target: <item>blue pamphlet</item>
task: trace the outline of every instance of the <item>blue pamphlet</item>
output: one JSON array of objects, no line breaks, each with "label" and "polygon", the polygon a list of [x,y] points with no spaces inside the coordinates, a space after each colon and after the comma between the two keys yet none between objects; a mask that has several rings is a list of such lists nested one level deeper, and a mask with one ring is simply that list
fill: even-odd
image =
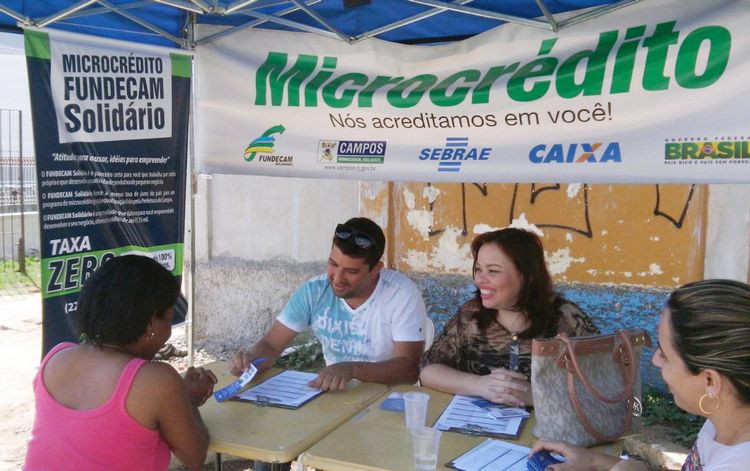
[{"label": "blue pamphlet", "polygon": [[549,466],[560,463],[564,463],[564,459],[559,459],[554,456],[548,451],[544,450],[532,454],[528,459],[527,464],[527,471],[543,471]]},{"label": "blue pamphlet", "polygon": [[402,394],[397,392],[392,392],[380,405],[380,409],[384,410],[388,410],[404,412],[405,408],[403,396]]},{"label": "blue pamphlet", "polygon": [[254,364],[251,364],[247,370],[236,380],[227,386],[219,390],[214,392],[214,396],[217,402],[223,402],[237,395],[253,378],[257,374],[257,369]]},{"label": "blue pamphlet", "polygon": [[495,403],[485,399],[480,399],[472,401],[471,403],[489,412],[493,417],[501,419],[503,418],[522,417],[529,417],[530,413],[524,408],[513,407]]}]

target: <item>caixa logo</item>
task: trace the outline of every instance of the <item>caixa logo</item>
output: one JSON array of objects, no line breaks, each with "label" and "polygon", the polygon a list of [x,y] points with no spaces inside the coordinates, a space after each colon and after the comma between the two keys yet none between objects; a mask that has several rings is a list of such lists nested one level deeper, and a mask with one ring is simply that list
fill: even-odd
[{"label": "caixa logo", "polygon": [[529,160],[534,163],[597,163],[622,162],[620,147],[618,142],[605,143],[554,144],[550,145],[542,144],[536,146],[531,149],[529,153]]},{"label": "caixa logo", "polygon": [[487,161],[493,148],[469,147],[469,137],[447,137],[445,146],[432,148],[422,148],[418,156],[419,160],[427,160],[438,161],[438,172],[459,172],[461,168],[462,162],[471,160],[474,161]]}]

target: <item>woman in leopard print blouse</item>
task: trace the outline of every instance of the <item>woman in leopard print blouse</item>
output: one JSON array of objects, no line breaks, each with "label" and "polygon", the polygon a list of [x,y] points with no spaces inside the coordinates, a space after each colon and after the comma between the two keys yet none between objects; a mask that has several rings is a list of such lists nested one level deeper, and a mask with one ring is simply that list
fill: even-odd
[{"label": "woman in leopard print blouse", "polygon": [[[476,296],[463,305],[423,357],[420,378],[422,385],[450,393],[480,396],[497,403],[522,406],[533,405],[530,382],[531,338],[551,338],[562,331],[573,337],[598,333],[590,318],[574,303],[563,298],[553,291],[551,278],[545,264],[541,240],[531,231],[513,228],[507,228],[478,235],[472,242],[471,247],[474,258],[474,281],[477,286]],[[514,360],[511,352],[516,347],[518,354]]]}]

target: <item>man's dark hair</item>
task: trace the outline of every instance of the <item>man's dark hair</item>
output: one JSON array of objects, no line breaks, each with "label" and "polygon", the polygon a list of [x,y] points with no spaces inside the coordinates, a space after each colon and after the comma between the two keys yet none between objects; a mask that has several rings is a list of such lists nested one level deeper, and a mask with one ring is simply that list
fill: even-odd
[{"label": "man's dark hair", "polygon": [[372,240],[373,244],[369,247],[365,249],[356,244],[355,237],[349,237],[345,239],[340,238],[334,234],[333,240],[333,244],[341,250],[345,255],[356,258],[364,258],[371,270],[381,259],[384,253],[386,238],[380,226],[370,219],[363,217],[355,217],[346,221],[343,225],[352,230],[364,235]]},{"label": "man's dark hair", "polygon": [[[517,304],[512,308],[524,313],[530,321],[530,325],[527,330],[519,334],[519,338],[533,338],[541,335],[552,336],[556,333],[557,321],[552,317],[560,302],[559,298],[555,298],[551,278],[545,263],[543,247],[541,240],[536,234],[527,230],[512,228],[506,228],[500,230],[484,233],[475,237],[471,244],[471,249],[474,260],[474,272],[476,268],[478,252],[482,246],[489,243],[494,244],[510,259],[522,277],[522,283]],[[478,326],[482,331],[497,318],[497,310],[482,307],[477,314]],[[481,307],[481,299],[477,288],[476,297]]]},{"label": "man's dark hair", "polygon": [[136,341],[145,333],[151,318],[155,316],[162,318],[166,311],[175,304],[179,293],[179,285],[171,273],[149,257],[133,255],[112,258],[96,271],[86,282],[80,293],[76,315],[78,331],[86,341],[95,345],[107,344],[126,345]]}]

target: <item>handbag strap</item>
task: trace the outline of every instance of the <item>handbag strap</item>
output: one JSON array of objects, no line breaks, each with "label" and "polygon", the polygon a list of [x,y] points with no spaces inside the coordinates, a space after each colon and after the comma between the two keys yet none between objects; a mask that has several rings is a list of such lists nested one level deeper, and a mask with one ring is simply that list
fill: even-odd
[{"label": "handbag strap", "polygon": [[[617,333],[622,341],[621,348],[624,347],[626,358],[622,358],[622,355],[617,355],[613,352],[616,362],[622,366],[626,367],[620,368],[624,384],[624,388],[621,393],[612,398],[608,398],[592,386],[583,372],[579,364],[575,350],[569,337],[564,333],[558,334],[558,338],[566,345],[566,349],[561,352],[560,357],[557,362],[559,366],[564,366],[568,373],[568,382],[572,381],[573,374],[579,378],[585,389],[600,401],[612,404],[621,402],[632,396],[635,381],[637,365],[631,339],[625,332],[618,330]],[[575,394],[575,390],[569,389],[569,394]]]},{"label": "handbag strap", "polygon": [[626,399],[627,407],[624,423],[620,430],[614,434],[608,435],[599,432],[589,420],[579,400],[575,388],[573,372],[568,371],[567,378],[567,387],[570,400],[576,414],[584,428],[592,437],[600,442],[609,442],[619,439],[629,428],[632,422],[634,402],[632,395]]}]

